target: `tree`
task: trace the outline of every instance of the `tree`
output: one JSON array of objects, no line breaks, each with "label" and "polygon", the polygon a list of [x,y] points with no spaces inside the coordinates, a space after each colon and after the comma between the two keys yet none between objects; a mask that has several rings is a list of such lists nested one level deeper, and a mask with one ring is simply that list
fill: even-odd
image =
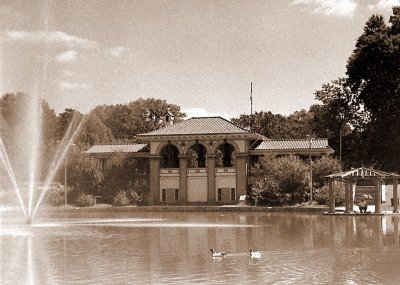
[{"label": "tree", "polygon": [[[53,109],[51,109],[46,101],[21,93],[14,94],[10,93],[3,95],[0,99],[0,134],[8,155],[9,160],[14,167],[15,175],[21,180],[27,180],[30,172],[27,168],[29,165],[28,161],[32,160],[32,154],[36,153],[39,159],[37,165],[39,166],[37,170],[38,180],[43,180],[48,172],[48,166],[50,165],[54,151],[53,145],[55,133],[55,127],[57,123],[57,118]],[[35,106],[37,107],[35,110],[31,109]]]},{"label": "tree", "polygon": [[318,188],[322,187],[325,183],[326,179],[324,177],[331,174],[337,173],[341,171],[341,166],[338,160],[329,156],[325,156],[320,158],[313,162],[313,182],[316,188]]},{"label": "tree", "polygon": [[278,114],[273,114],[270,112],[257,112],[253,115],[242,115],[238,118],[234,118],[230,121],[240,127],[250,129],[250,124],[252,130],[269,138],[274,139],[303,138],[310,134],[311,126],[310,124],[312,121],[309,113],[304,110],[301,110],[296,112],[288,117]]},{"label": "tree", "polygon": [[363,106],[368,115],[368,120],[365,130],[369,139],[368,150],[369,163],[377,165],[385,170],[394,171],[400,169],[400,150],[398,146],[400,143],[400,123],[398,119],[400,112],[400,79],[399,75],[400,65],[400,7],[393,7],[393,14],[390,18],[389,25],[386,25],[382,16],[374,15],[368,20],[364,28],[364,32],[357,40],[356,47],[348,61],[347,68],[347,73],[350,83],[354,89],[360,90],[357,99],[358,103]]},{"label": "tree", "polygon": [[41,146],[40,151],[41,171],[39,179],[42,180],[46,179],[49,171],[49,168],[52,162],[54,155],[55,150],[54,147],[54,143],[56,135],[57,117],[53,109],[51,109],[49,105],[46,101],[42,100],[41,103],[42,112],[42,116],[41,125],[42,125],[41,132],[42,132],[40,144]]},{"label": "tree", "polygon": [[114,139],[125,141],[133,140],[137,134],[151,131],[162,126],[162,119],[165,113],[169,110],[174,116],[177,123],[186,115],[180,111],[180,107],[176,105],[168,103],[164,100],[151,98],[146,99],[140,98],[138,100],[130,102],[129,104],[122,104],[107,106],[98,106],[91,112],[98,117],[111,132]]},{"label": "tree", "polygon": [[68,132],[69,128],[71,131],[69,137],[76,130],[82,120],[84,115],[82,114],[78,111],[73,109],[67,108],[66,107],[65,111],[59,114],[58,119],[56,134],[56,139],[60,141],[61,141]]},{"label": "tree", "polygon": [[340,164],[342,163],[342,138],[352,132],[352,128],[357,125],[358,114],[361,113],[361,107],[356,101],[357,92],[352,89],[346,78],[339,78],[339,79],[331,81],[331,83],[323,84],[320,90],[315,91],[315,98],[320,101],[323,105],[319,108],[314,105],[309,109],[314,111],[314,127],[317,134],[327,137],[339,156]]},{"label": "tree", "polygon": [[305,193],[309,186],[309,174],[307,165],[297,158],[293,156],[285,156],[283,157],[277,158],[276,165],[276,172],[275,176],[279,182],[279,187],[283,193],[291,194],[291,202],[303,202]]},{"label": "tree", "polygon": [[111,130],[106,126],[104,124],[94,111],[87,115],[77,138],[77,142],[76,143],[82,146],[81,149],[87,149],[94,145],[99,144],[105,144],[113,142],[113,138]]},{"label": "tree", "polygon": [[147,183],[143,183],[143,180],[148,180],[147,174],[149,173],[148,166],[148,161],[145,159],[137,159],[121,154],[113,154],[107,161],[103,170],[104,182],[99,190],[105,202],[112,203],[115,196],[119,191],[124,191],[131,194],[132,197],[136,193],[143,198],[148,192]]},{"label": "tree", "polygon": [[[329,201],[329,187],[326,181],[325,176],[332,174],[337,173],[341,171],[341,166],[338,160],[329,156],[324,156],[314,161],[313,166],[313,180],[315,188],[315,195],[314,200],[319,204],[327,204]],[[336,204],[341,205],[344,200],[344,183],[340,182],[333,182]]]},{"label": "tree", "polygon": [[[73,153],[76,155],[70,158],[71,163],[69,164],[68,175],[69,183],[72,187],[75,198],[82,192],[93,195],[98,195],[99,191],[103,184],[104,180],[104,176],[102,171],[97,160],[89,155],[83,153],[77,154]],[[73,197],[70,198],[73,200]]]},{"label": "tree", "polygon": [[313,125],[314,121],[314,114],[311,112],[303,109],[299,111],[296,111],[292,114],[288,116],[288,123],[289,131],[288,138],[305,138],[309,136],[316,136]]},{"label": "tree", "polygon": [[257,163],[250,168],[250,181],[252,181],[252,186],[249,195],[250,198],[255,205],[276,205],[282,203],[281,197],[281,193],[277,182],[274,176],[274,168],[275,157],[271,155],[265,157]]}]

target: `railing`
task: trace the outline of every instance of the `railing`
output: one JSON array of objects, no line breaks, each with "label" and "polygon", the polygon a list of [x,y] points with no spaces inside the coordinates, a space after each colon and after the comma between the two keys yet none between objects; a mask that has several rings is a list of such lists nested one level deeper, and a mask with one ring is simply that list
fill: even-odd
[{"label": "railing", "polygon": [[179,174],[179,169],[177,168],[164,168],[160,169],[160,174],[168,175],[169,174]]},{"label": "railing", "polygon": [[216,173],[235,173],[235,168],[216,168]]},{"label": "railing", "polygon": [[203,174],[207,173],[207,168],[188,168],[188,174]]}]

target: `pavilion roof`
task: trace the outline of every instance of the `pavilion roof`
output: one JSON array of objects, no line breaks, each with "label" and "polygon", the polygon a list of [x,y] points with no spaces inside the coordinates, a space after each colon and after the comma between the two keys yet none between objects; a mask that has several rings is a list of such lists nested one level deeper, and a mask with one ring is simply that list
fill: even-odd
[{"label": "pavilion roof", "polygon": [[299,149],[321,149],[330,148],[328,143],[328,139],[324,138],[317,138],[312,140],[308,139],[267,139],[262,142],[254,149],[259,150],[278,150]]},{"label": "pavilion roof", "polygon": [[114,153],[132,153],[143,152],[147,151],[148,145],[146,144],[128,144],[126,145],[95,145],[93,146],[88,150],[85,152],[91,154]]},{"label": "pavilion roof", "polygon": [[221,117],[194,117],[187,120],[181,121],[177,123],[170,126],[158,129],[150,132],[136,135],[139,137],[166,136],[187,135],[201,135],[224,134],[248,134],[249,131],[236,125],[225,119]]},{"label": "pavilion roof", "polygon": [[372,178],[376,177],[383,178],[400,178],[400,175],[392,173],[370,169],[364,167],[360,167],[360,168],[348,170],[348,171],[338,173],[325,176],[327,178],[355,178],[359,177],[364,178]]}]

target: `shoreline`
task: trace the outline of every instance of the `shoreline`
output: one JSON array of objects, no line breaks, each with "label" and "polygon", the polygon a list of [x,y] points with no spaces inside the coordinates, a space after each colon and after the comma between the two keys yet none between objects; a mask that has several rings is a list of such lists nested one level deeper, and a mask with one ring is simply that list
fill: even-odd
[{"label": "shoreline", "polygon": [[[71,205],[56,207],[45,205],[38,210],[38,213],[48,213],[55,212],[60,213],[99,212],[152,212],[253,212],[276,213],[301,213],[318,214],[330,216],[381,216],[385,215],[394,216],[399,216],[400,213],[393,213],[390,209],[385,209],[378,213],[371,211],[365,214],[355,211],[348,213],[345,212],[343,207],[337,207],[335,213],[328,213],[329,209],[328,206],[322,205],[310,205],[306,204],[291,206],[284,206],[274,207],[260,206],[238,205],[206,206],[208,205],[177,206],[167,205],[137,206],[132,205],[128,206],[114,206],[107,204],[99,204],[89,207],[78,207]],[[0,212],[17,211],[21,211],[20,206],[0,206]]]},{"label": "shoreline", "polygon": [[[40,208],[38,212],[152,212],[216,212],[220,211],[223,212],[278,212],[321,213],[328,211],[328,207],[324,206],[316,205],[315,206],[305,205],[288,206],[274,207],[239,205],[209,206],[205,205],[183,206],[156,205],[150,206],[115,206],[103,204],[98,204],[98,205],[87,207],[78,207],[70,205],[57,207],[54,207],[46,205]],[[17,206],[9,207],[0,208],[0,211],[17,211],[21,208]]]}]

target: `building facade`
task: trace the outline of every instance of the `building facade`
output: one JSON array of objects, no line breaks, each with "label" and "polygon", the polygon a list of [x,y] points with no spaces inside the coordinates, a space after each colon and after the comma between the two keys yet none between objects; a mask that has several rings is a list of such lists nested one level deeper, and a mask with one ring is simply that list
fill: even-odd
[{"label": "building facade", "polygon": [[[140,147],[125,147],[125,149],[132,149],[134,156],[147,158],[149,167],[148,184],[149,182],[148,204],[206,205],[236,204],[240,196],[245,195],[248,187],[248,181],[247,177],[249,165],[259,157],[270,153],[321,156],[330,154],[334,151],[328,146],[326,139],[303,140],[269,140],[259,134],[243,129],[220,117],[201,117],[193,118],[174,124],[172,114],[167,113],[164,119],[164,127],[147,133],[136,135]],[[113,153],[118,148],[114,146],[106,147],[95,146],[87,152],[93,155],[101,155]]]}]

